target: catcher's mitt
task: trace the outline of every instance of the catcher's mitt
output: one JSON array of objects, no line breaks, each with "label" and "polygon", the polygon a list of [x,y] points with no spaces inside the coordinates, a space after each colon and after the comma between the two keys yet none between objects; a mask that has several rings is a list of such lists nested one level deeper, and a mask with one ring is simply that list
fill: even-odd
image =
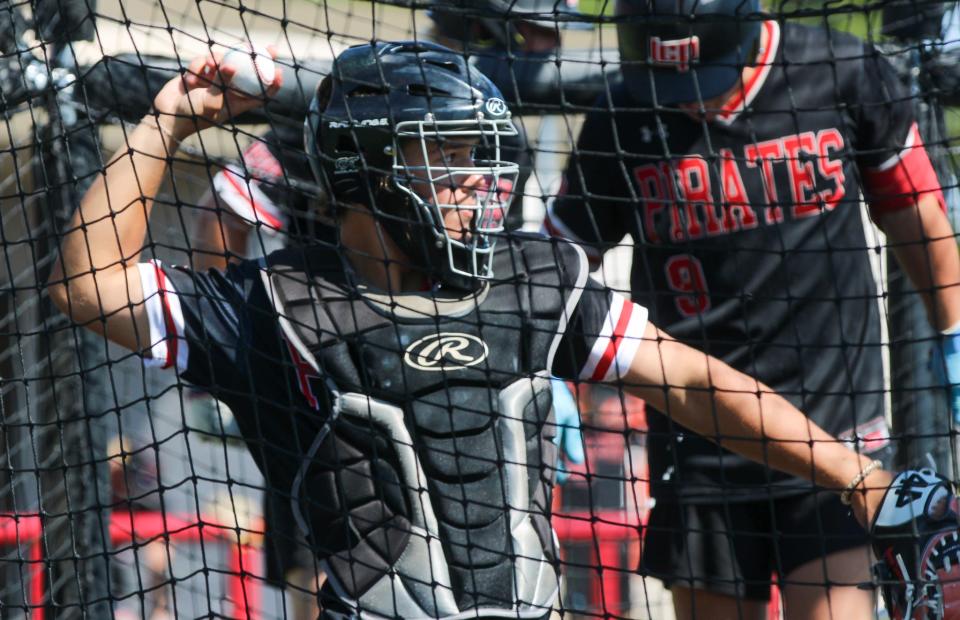
[{"label": "catcher's mitt", "polygon": [[871,529],[874,549],[879,560],[875,570],[890,618],[896,620],[960,620],[960,539],[958,533],[958,504],[950,482],[930,469],[904,471],[896,477],[886,492]]}]

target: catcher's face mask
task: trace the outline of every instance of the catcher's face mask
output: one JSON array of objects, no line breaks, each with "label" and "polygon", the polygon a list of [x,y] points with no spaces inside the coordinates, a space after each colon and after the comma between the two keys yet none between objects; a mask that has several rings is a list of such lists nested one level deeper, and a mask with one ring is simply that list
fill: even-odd
[{"label": "catcher's face mask", "polygon": [[463,276],[488,278],[493,276],[490,259],[495,243],[495,235],[503,231],[503,226],[513,187],[519,172],[518,164],[501,160],[501,137],[517,135],[517,131],[509,119],[489,120],[479,116],[474,121],[434,121],[429,116],[424,121],[398,122],[396,135],[401,148],[395,149],[392,171],[394,185],[409,196],[424,221],[432,222],[431,230],[437,247],[444,248],[451,272]]}]

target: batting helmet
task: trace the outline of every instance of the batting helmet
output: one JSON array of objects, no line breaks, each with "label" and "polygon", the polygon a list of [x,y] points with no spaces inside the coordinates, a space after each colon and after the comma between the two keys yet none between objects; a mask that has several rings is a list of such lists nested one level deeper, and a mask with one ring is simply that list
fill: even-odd
[{"label": "batting helmet", "polygon": [[722,95],[736,85],[745,64],[755,57],[763,18],[758,0],[618,0],[616,7],[618,35],[624,79],[631,96],[640,103],[665,105],[706,100]]}]

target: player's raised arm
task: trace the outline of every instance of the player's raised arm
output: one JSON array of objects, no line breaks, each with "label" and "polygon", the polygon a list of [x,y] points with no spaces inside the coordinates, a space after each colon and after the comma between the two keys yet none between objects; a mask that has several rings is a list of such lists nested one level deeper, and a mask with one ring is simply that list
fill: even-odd
[{"label": "player's raised arm", "polygon": [[[870,458],[852,451],[814,423],[785,399],[763,384],[717,359],[674,340],[651,323],[646,324],[642,343],[628,368],[618,382],[626,390],[644,399],[657,409],[666,413],[677,423],[733,451],[774,468],[811,481],[825,488],[838,490],[846,488],[871,462]],[[891,479],[888,473],[877,470],[868,477],[865,486],[867,493],[853,493],[853,508],[858,519],[867,526]]]},{"label": "player's raised arm", "polygon": [[[117,152],[85,195],[61,243],[61,254],[47,286],[53,301],[76,322],[107,335],[111,340],[129,349],[138,350],[146,347],[149,328],[137,264],[143,247],[153,201],[179,143],[192,133],[262,104],[262,99],[217,86],[230,83],[236,71],[230,67],[218,67],[218,55],[193,60],[183,75],[168,82],[154,100],[154,113],[146,116],[126,137],[126,146]],[[265,93],[272,95],[279,86],[279,73]]]}]

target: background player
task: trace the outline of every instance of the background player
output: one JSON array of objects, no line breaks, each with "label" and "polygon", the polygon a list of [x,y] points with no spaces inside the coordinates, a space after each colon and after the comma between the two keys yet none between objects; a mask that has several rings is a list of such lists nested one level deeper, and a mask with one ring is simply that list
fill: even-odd
[{"label": "background player", "polygon": [[[764,18],[757,1],[719,0],[711,3],[621,0],[616,6],[624,83],[589,114],[565,176],[566,188],[551,207],[547,222],[553,233],[585,242],[596,260],[628,232],[636,239],[631,289],[635,301],[650,308],[651,318],[684,343],[703,349],[777,389],[835,437],[860,438],[859,448],[881,456],[888,441],[884,417],[879,314],[859,206],[861,191],[893,251],[919,291],[937,330],[956,330],[960,316],[960,261],[938,183],[918,133],[909,98],[889,66],[870,45],[845,34]],[[719,449],[711,441],[682,432],[666,416],[649,416],[651,489],[656,501],[644,543],[643,569],[671,585],[679,617],[764,617],[772,572],[778,572],[788,618],[873,618],[872,594],[854,586],[871,578],[864,534],[837,499]]]},{"label": "background player", "polygon": [[[233,409],[245,439],[270,485],[290,491],[299,520],[330,571],[331,603],[347,614],[358,607],[380,615],[442,617],[458,613],[546,615],[557,591],[548,522],[551,451],[547,371],[565,378],[613,382],[647,400],[685,425],[745,455],[849,494],[856,516],[865,524],[876,511],[890,476],[816,427],[790,404],[747,376],[666,336],[646,320],[645,310],[588,280],[582,253],[568,243],[516,237],[495,254],[491,246],[503,216],[495,178],[517,172],[514,164],[472,161],[477,140],[512,131],[505,107],[494,87],[449,51],[423,42],[351,47],[321,87],[307,135],[320,177],[337,201],[339,246],[335,252],[321,247],[276,253],[264,262],[244,262],[222,274],[138,262],[154,197],[180,139],[260,103],[222,90],[233,75],[218,75],[215,57],[198,59],[155,98],[156,116],[145,117],[85,196],[68,232],[50,284],[51,297],[77,322],[210,390]],[[455,346],[433,345],[443,335],[460,337]],[[448,96],[434,101],[426,87],[447,89]],[[388,109],[396,115],[385,129],[380,121]]]}]

